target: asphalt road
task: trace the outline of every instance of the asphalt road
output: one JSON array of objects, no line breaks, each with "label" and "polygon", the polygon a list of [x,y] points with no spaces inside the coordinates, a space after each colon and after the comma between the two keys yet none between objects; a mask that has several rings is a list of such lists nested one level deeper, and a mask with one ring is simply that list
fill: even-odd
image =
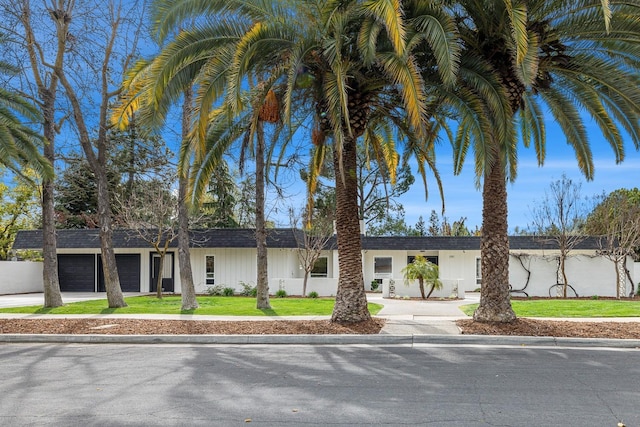
[{"label": "asphalt road", "polygon": [[264,426],[500,426],[616,426],[621,420],[629,427],[640,426],[640,351],[636,349],[492,347],[476,346],[271,346],[48,344],[1,344],[0,350],[0,425],[13,426],[229,426],[246,424]]}]

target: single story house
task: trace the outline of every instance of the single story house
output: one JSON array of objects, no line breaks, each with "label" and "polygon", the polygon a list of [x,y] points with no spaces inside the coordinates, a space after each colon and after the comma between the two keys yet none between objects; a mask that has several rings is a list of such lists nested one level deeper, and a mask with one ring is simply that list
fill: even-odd
[{"label": "single story house", "polygon": [[[405,286],[402,269],[419,254],[438,265],[443,289],[433,293],[435,297],[459,296],[479,288],[482,282],[480,263],[480,237],[375,237],[362,235],[363,271],[366,290],[379,283],[385,296],[420,296],[417,282]],[[191,231],[191,262],[196,291],[203,294],[212,286],[220,285],[241,291],[244,284],[255,285],[257,271],[254,229],[206,229]],[[60,287],[64,291],[104,292],[98,229],[66,229],[57,231],[58,256]],[[558,281],[558,253],[554,243],[531,236],[511,236],[510,281],[514,295],[548,296]],[[126,292],[154,292],[156,287],[160,256],[134,230],[114,230],[113,242],[122,290]],[[576,247],[567,261],[567,270],[570,283],[580,296],[616,296],[616,277],[614,263],[600,255],[600,243],[598,238],[586,238]],[[282,288],[290,295],[301,295],[304,272],[298,256],[303,239],[296,238],[294,229],[270,229],[268,233],[268,274],[271,294]],[[306,292],[316,291],[320,295],[336,295],[338,275],[338,253],[334,237],[326,245],[311,273]],[[173,241],[166,257],[163,269],[163,287],[166,292],[181,292],[177,242]],[[25,230],[18,233],[12,249],[42,249],[42,230]],[[4,293],[2,281],[11,280],[0,272],[0,294]],[[623,296],[631,291],[630,283],[624,283]],[[632,262],[631,277],[635,281]]]}]

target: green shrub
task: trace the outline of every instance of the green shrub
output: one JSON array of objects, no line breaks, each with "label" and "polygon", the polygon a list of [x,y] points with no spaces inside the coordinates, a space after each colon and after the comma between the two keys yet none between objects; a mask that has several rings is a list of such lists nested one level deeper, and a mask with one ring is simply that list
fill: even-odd
[{"label": "green shrub", "polygon": [[379,284],[377,280],[372,280],[370,285],[371,289],[373,292],[377,291]]},{"label": "green shrub", "polygon": [[279,298],[283,298],[287,297],[287,293],[284,289],[280,289],[275,293],[275,297]]},{"label": "green shrub", "polygon": [[240,292],[240,295],[253,297],[257,296],[257,286],[252,286],[251,284],[243,282],[240,282],[242,289]]},{"label": "green shrub", "polygon": [[222,296],[225,288],[224,285],[220,284],[218,285],[208,287],[206,291],[208,295],[213,296]]},{"label": "green shrub", "polygon": [[590,298],[593,300],[598,300],[599,298],[599,296],[598,295],[594,295]]},{"label": "green shrub", "polygon": [[313,291],[308,294],[308,298],[318,298],[319,295],[318,294],[316,291]]},{"label": "green shrub", "polygon": [[233,296],[235,293],[235,289],[231,287],[225,287],[223,290],[222,294],[225,296]]}]

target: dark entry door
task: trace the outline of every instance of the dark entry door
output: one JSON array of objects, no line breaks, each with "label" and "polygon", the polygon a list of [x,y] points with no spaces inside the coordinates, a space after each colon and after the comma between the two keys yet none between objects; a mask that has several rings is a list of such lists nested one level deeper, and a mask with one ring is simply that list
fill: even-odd
[{"label": "dark entry door", "polygon": [[95,292],[95,254],[62,254],[58,256],[58,275],[61,291],[78,292]]},{"label": "dark entry door", "polygon": [[[120,280],[121,290],[124,292],[140,292],[141,271],[140,256],[139,254],[116,254],[116,263],[118,271],[118,276]],[[98,257],[98,292],[106,292],[102,260],[100,255]]]},{"label": "dark entry door", "polygon": [[[170,252],[165,255],[162,278],[162,284],[163,292],[174,292],[174,258],[173,253]],[[160,254],[155,253],[151,255],[151,275],[150,292],[157,292],[157,284],[160,268]]]}]

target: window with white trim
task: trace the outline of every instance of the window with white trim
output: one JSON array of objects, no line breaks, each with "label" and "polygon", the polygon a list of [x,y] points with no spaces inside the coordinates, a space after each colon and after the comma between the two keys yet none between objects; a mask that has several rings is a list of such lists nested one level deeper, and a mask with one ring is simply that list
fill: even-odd
[{"label": "window with white trim", "polygon": [[374,257],[374,279],[392,278],[392,257]]},{"label": "window with white trim", "polygon": [[482,283],[482,277],[481,262],[481,258],[479,257],[477,258],[476,259],[476,283],[479,287]]},{"label": "window with white trim", "polygon": [[215,283],[215,257],[212,255],[207,255],[205,258],[206,273],[205,274],[205,281],[206,285],[214,285]]},{"label": "window with white trim", "polygon": [[328,257],[319,257],[315,262],[313,268],[310,272],[310,277],[328,277]]}]

